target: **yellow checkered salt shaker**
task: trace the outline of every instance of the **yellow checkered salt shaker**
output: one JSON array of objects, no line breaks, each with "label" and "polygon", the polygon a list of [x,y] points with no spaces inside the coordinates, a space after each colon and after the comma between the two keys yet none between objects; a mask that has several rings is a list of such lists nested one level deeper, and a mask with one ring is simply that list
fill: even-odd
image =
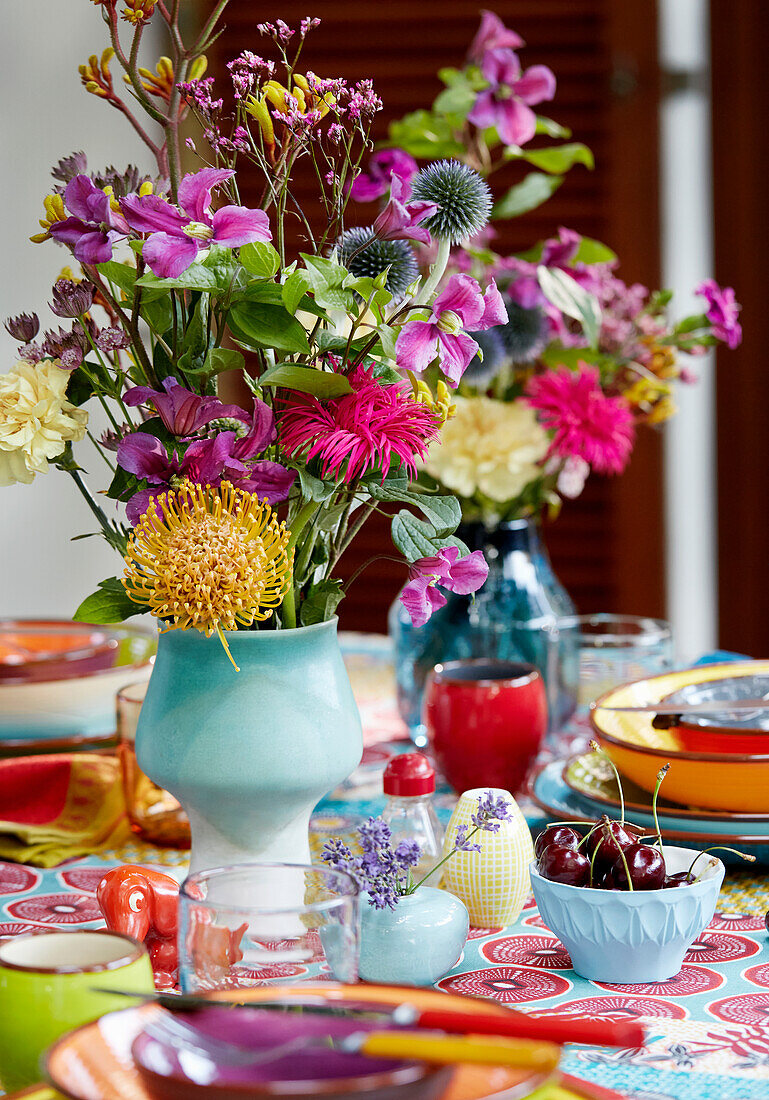
[{"label": "yellow checkered salt shaker", "polygon": [[510,793],[502,789],[480,788],[464,792],[455,807],[445,835],[443,852],[444,856],[453,848],[458,827],[465,824],[472,831],[471,816],[477,812],[478,799],[490,789],[496,797],[503,796],[510,806],[509,820],[501,823],[498,832],[481,831],[474,835],[472,842],[481,844],[481,852],[457,852],[444,865],[443,887],[461,899],[468,909],[472,926],[485,928],[510,924],[518,917],[530,892],[529,864],[534,857],[531,835],[523,814]]}]

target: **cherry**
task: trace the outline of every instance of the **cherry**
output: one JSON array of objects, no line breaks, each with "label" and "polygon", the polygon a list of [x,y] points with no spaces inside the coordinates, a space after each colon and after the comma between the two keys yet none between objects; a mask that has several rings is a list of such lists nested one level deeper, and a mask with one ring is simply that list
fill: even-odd
[{"label": "cherry", "polygon": [[664,888],[674,888],[691,884],[696,880],[689,870],[674,873],[666,876],[664,883]]},{"label": "cherry", "polygon": [[765,926],[768,933],[769,933],[769,912],[768,910],[765,916]]},{"label": "cherry", "polygon": [[538,865],[540,872],[546,879],[574,886],[583,886],[588,883],[590,874],[590,860],[580,852],[551,842],[540,854]]},{"label": "cherry", "polygon": [[592,860],[594,869],[601,870],[612,866],[619,856],[619,849],[625,851],[635,843],[634,838],[629,834],[621,823],[605,818],[591,834],[586,843],[588,853]]},{"label": "cherry", "polygon": [[625,867],[626,862],[633,890],[645,890],[660,889],[664,887],[666,878],[666,870],[664,858],[656,848],[639,843],[635,843],[623,851],[625,863],[619,856],[612,868],[614,878],[620,888],[629,889]]},{"label": "cherry", "polygon": [[539,858],[544,848],[553,843],[568,849],[577,850],[581,838],[576,831],[567,826],[555,825],[549,827],[539,834],[535,843],[535,857]]}]

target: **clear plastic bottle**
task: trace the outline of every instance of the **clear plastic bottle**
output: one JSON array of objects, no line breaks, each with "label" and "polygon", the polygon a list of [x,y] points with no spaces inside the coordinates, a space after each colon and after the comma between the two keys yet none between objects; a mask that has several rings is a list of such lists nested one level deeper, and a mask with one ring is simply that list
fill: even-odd
[{"label": "clear plastic bottle", "polygon": [[[413,871],[414,878],[421,878],[431,870],[441,858],[443,830],[433,807],[432,796],[435,790],[435,770],[427,757],[420,753],[406,753],[392,757],[384,771],[383,786],[387,801],[382,816],[390,827],[394,845],[404,839],[417,841],[421,849],[420,859]],[[437,876],[435,883],[430,879],[430,885],[438,886]]]}]

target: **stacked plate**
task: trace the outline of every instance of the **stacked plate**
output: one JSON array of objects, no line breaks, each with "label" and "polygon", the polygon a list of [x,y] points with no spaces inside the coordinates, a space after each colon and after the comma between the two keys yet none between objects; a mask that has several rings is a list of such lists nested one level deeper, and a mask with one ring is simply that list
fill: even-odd
[{"label": "stacked plate", "polygon": [[[672,843],[704,848],[713,845],[727,845],[756,856],[757,860],[769,864],[769,661],[704,666],[642,680],[612,690],[596,701],[590,715],[595,737],[622,775],[627,819],[654,832],[651,797],[661,766],[670,763],[657,806],[662,834]],[[594,753],[548,764],[536,773],[530,784],[534,801],[553,819],[597,820],[603,814],[618,818],[621,798],[609,762]],[[746,710],[748,702],[756,701],[756,706]]]}]

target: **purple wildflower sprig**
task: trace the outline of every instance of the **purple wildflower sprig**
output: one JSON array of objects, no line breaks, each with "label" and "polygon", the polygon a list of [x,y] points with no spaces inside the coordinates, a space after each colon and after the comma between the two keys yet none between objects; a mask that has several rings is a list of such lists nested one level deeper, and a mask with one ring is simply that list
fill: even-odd
[{"label": "purple wildflower sprig", "polygon": [[503,823],[510,820],[510,804],[503,794],[496,794],[491,788],[479,796],[475,813],[471,815],[471,827],[465,824],[459,825],[456,831],[453,848],[421,879],[413,885],[406,893],[412,893],[421,886],[452,857],[458,852],[470,853],[474,852],[481,853],[482,847],[474,838],[481,832],[497,833]]},{"label": "purple wildflower sprig", "polygon": [[340,838],[333,838],[324,845],[321,858],[337,870],[349,873],[361,888],[369,894],[369,905],[377,909],[396,908],[400,897],[409,893],[412,886],[411,871],[418,861],[421,853],[420,845],[416,841],[402,840],[393,848],[391,830],[384,820],[373,817],[356,829],[362,855],[354,855],[351,849]]},{"label": "purple wildflower sprig", "polygon": [[476,811],[471,817],[471,826],[463,825],[458,827],[453,848],[434,867],[417,882],[413,881],[413,869],[419,861],[421,849],[416,841],[402,840],[393,848],[390,828],[382,818],[371,818],[356,829],[362,855],[355,855],[347,844],[337,837],[330,839],[323,847],[321,858],[335,869],[349,873],[369,896],[369,904],[377,909],[396,908],[400,897],[411,895],[457,852],[481,852],[481,845],[472,839],[480,832],[498,832],[502,823],[510,819],[510,807],[504,795],[498,795],[491,789],[479,796]]}]

